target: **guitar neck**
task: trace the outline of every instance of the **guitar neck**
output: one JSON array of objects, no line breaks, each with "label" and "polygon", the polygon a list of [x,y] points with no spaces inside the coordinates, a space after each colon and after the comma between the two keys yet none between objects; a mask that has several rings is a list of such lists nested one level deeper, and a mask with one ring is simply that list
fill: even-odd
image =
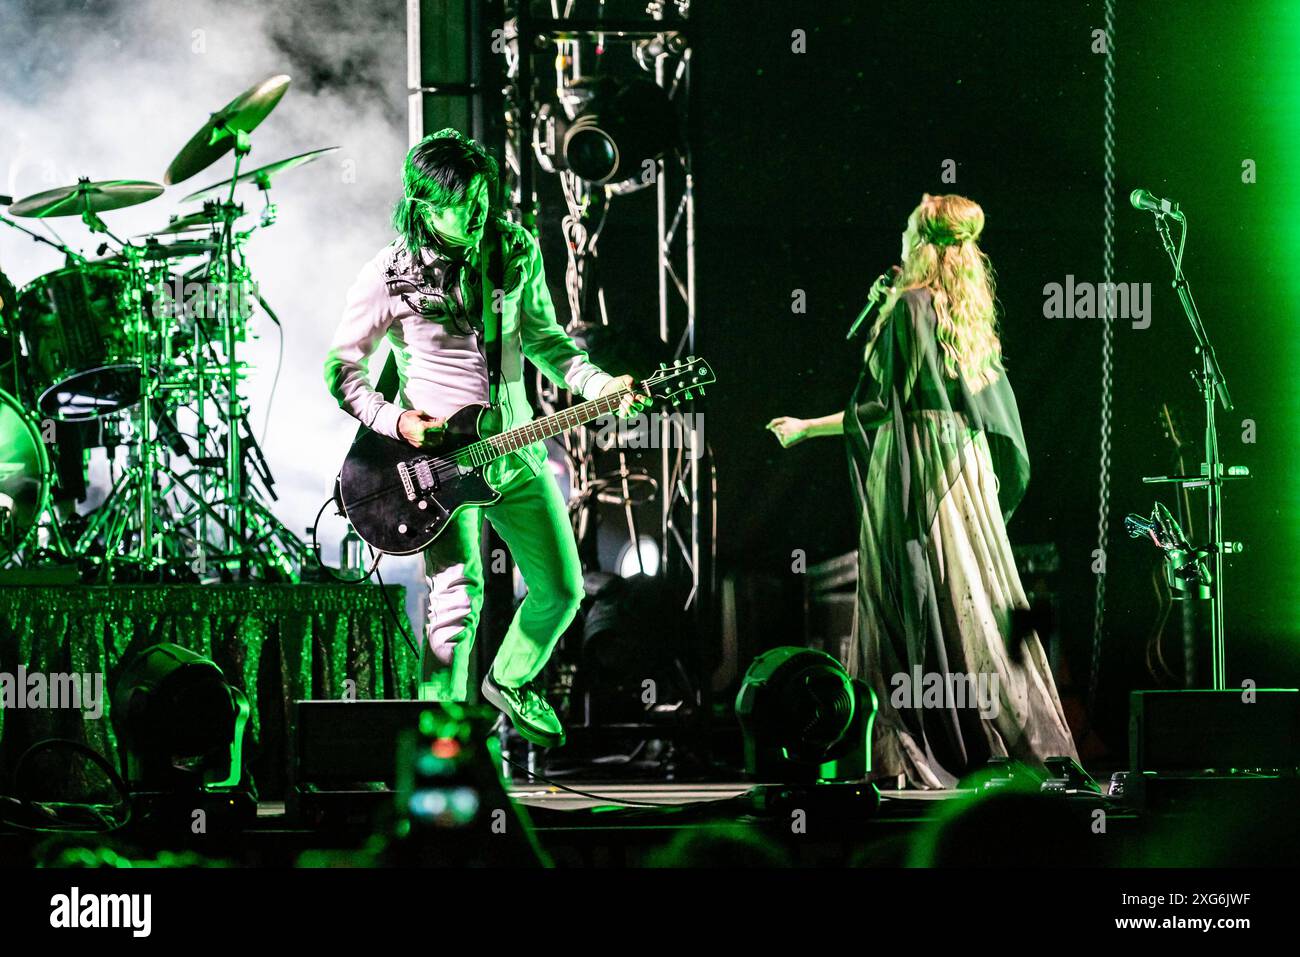
[{"label": "guitar neck", "polygon": [[466,456],[468,465],[476,467],[484,465],[500,457],[594,420],[617,410],[625,397],[633,393],[629,390],[621,391],[582,403],[472,444],[461,450],[461,454]]}]

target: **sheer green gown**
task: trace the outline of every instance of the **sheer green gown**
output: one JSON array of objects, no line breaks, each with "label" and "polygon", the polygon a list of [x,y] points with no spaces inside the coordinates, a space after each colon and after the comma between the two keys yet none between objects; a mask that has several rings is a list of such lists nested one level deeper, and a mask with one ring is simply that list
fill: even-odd
[{"label": "sheer green gown", "polygon": [[[935,334],[935,314],[928,290],[911,290],[898,297],[871,349],[843,422],[860,524],[859,574],[853,648],[847,667],[874,687],[879,707],[873,741],[873,775],[884,779],[904,775],[910,787],[947,788],[995,755],[1037,762],[1048,756],[1077,755],[1042,645],[1034,632],[1011,639],[1012,610],[1028,607],[1005,528],[1027,485],[1029,466],[1016,400],[1005,375],[973,393],[964,380],[946,376]],[[988,696],[963,699],[950,675],[970,676],[967,691],[982,682]],[[912,694],[921,687],[938,688],[940,680],[951,691],[926,697]]]}]

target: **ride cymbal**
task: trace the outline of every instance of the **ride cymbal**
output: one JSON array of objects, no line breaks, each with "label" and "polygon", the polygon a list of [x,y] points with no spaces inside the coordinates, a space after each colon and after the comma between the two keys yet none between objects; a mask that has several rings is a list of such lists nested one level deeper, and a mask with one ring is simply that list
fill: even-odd
[{"label": "ride cymbal", "polygon": [[164,187],[154,182],[131,180],[90,181],[83,179],[73,186],[61,187],[28,196],[13,204],[9,210],[12,215],[20,217],[39,218],[82,215],[87,212],[97,213],[136,205],[155,198],[163,192]]},{"label": "ride cymbal", "polygon": [[[264,188],[270,184],[271,179],[281,173],[314,161],[325,155],[337,151],[340,147],[332,146],[311,151],[272,163],[254,170],[240,174],[235,180],[240,183],[256,182]],[[190,202],[219,195],[229,190],[232,180],[228,179],[209,185],[183,198],[180,202]]]}]

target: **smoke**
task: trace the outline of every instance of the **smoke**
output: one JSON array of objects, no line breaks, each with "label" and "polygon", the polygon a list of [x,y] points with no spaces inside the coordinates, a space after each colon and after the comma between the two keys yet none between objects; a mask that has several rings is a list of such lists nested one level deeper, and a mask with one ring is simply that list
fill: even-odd
[{"label": "smoke", "polygon": [[[404,5],[401,0],[374,0],[364,5],[341,0],[0,0],[0,192],[19,197],[75,182],[79,176],[159,181],[172,158],[213,112],[264,77],[285,72],[294,81],[277,108],[254,132],[245,170],[320,147],[340,146],[338,153],[280,176],[269,193],[279,212],[275,225],[257,231],[246,246],[255,282],[284,325],[284,360],[264,446],[281,497],[272,510],[300,536],[327,496],[356,424],[338,409],[323,385],[322,363],[348,287],[360,266],[392,237],[387,217],[400,191],[400,169],[406,146]],[[231,154],[147,204],[102,215],[118,236],[131,236],[163,227],[171,214],[196,210],[200,204],[179,205],[181,197],[232,174]],[[242,353],[251,368],[247,389],[254,431],[262,434],[279,344],[275,327],[258,311],[252,321],[253,338]],[[19,287],[64,263],[57,252],[0,225],[0,266]],[[46,220],[66,242],[93,258],[101,241],[75,217]],[[255,221],[265,201],[255,187],[241,186],[236,196],[249,212],[243,228]],[[326,557],[343,529],[337,520],[327,528]],[[24,220],[23,225],[41,230],[40,220]]]}]

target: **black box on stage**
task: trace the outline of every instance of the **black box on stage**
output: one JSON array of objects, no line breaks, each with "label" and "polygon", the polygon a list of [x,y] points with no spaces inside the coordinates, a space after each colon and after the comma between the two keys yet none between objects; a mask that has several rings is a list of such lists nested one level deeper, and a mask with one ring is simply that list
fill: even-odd
[{"label": "black box on stage", "polygon": [[1130,760],[1133,771],[1156,771],[1166,773],[1265,769],[1292,770],[1300,767],[1300,689],[1231,690],[1194,690],[1132,691],[1130,702]]},{"label": "black box on stage", "polygon": [[804,646],[824,652],[841,661],[848,661],[853,652],[851,642],[857,598],[858,554],[856,550],[809,567],[804,578]]},{"label": "black box on stage", "polygon": [[404,730],[418,729],[420,714],[431,707],[431,703],[413,700],[295,700],[289,752],[287,811],[291,819],[316,826],[331,824],[358,826],[367,824],[383,806],[392,802],[396,775],[398,738]]},{"label": "black box on stage", "polygon": [[413,700],[367,700],[361,701],[301,700],[294,703],[294,725],[290,755],[290,780],[295,784],[310,784],[318,786],[343,785],[361,782],[386,782],[391,786],[395,779],[397,743],[400,731],[418,728],[420,714],[431,707],[430,703]]}]

